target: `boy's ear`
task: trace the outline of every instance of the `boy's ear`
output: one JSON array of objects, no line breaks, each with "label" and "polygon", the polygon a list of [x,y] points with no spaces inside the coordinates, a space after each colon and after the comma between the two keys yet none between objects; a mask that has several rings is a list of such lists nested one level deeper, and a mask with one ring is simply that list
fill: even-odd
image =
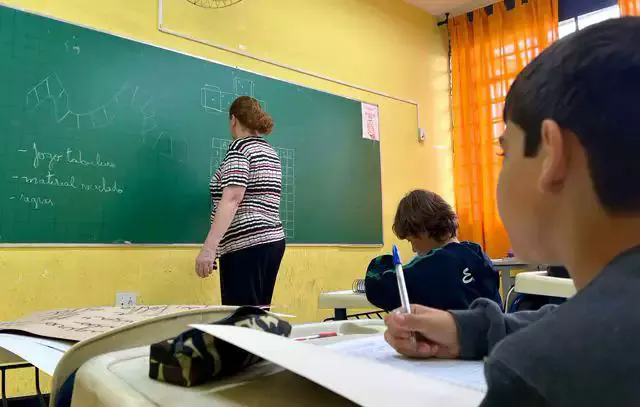
[{"label": "boy's ear", "polygon": [[540,191],[544,193],[553,193],[557,192],[563,188],[567,170],[567,163],[565,139],[563,136],[563,130],[558,123],[553,120],[548,119],[543,121],[541,128],[541,140],[540,149],[538,153],[542,162],[542,166],[538,182]]}]

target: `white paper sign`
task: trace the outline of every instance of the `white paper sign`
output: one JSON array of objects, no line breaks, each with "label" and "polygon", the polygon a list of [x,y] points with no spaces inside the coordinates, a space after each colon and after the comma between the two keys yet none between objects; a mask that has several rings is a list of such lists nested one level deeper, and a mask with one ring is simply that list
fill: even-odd
[{"label": "white paper sign", "polygon": [[379,109],[377,105],[362,103],[362,137],[369,140],[380,141],[379,120]]}]

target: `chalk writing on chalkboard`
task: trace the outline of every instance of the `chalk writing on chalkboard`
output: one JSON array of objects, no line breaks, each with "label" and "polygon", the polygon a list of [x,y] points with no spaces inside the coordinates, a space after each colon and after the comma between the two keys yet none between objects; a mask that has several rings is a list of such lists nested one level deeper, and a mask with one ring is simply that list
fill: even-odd
[{"label": "chalk writing on chalkboard", "polygon": [[[124,186],[109,174],[97,176],[93,175],[92,180],[83,175],[82,170],[88,167],[97,168],[107,171],[116,168],[116,162],[105,159],[100,152],[88,153],[76,148],[66,147],[56,150],[44,150],[34,141],[31,146],[18,148],[17,152],[29,161],[32,173],[15,173],[10,177],[20,185],[39,188],[34,192],[32,187],[27,191],[20,191],[16,194],[8,196],[10,200],[25,204],[35,210],[47,208],[52,208],[57,205],[55,201],[50,195],[52,189],[65,189],[69,191],[76,191],[82,193],[111,194],[120,195],[124,193]],[[60,176],[56,171],[66,166],[79,173]],[[66,196],[71,199],[71,195]]]},{"label": "chalk writing on chalkboard", "polygon": [[[68,148],[68,147],[58,152],[43,151],[39,149],[35,141],[32,145],[33,155],[33,168],[39,168],[41,163],[46,164],[49,170],[53,170],[55,165],[59,163],[63,163],[85,167],[112,168],[116,168],[116,164],[107,160],[104,160],[99,151],[97,153],[88,155],[85,153],[83,157],[83,151],[78,149]],[[28,152],[24,149],[20,149],[19,152]]]}]

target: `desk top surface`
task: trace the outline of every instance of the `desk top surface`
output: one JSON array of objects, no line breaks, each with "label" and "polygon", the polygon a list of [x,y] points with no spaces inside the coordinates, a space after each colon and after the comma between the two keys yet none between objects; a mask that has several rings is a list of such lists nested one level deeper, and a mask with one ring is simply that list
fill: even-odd
[{"label": "desk top surface", "polygon": [[568,278],[549,277],[546,271],[540,271],[538,272],[529,272],[519,273],[516,277],[514,291],[518,293],[541,295],[563,298],[570,298],[577,292],[572,279]]},{"label": "desk top surface", "polygon": [[[149,346],[106,354],[92,359],[81,368],[76,377],[72,407],[126,407],[187,406],[196,407],[258,405],[267,407],[276,406],[354,406],[351,402],[312,382],[272,364],[262,364],[235,378],[194,388],[182,388],[153,380],[148,377],[149,355]],[[305,336],[328,330],[334,330],[345,334],[338,337],[322,339],[315,343],[321,345],[368,336],[383,329],[383,321],[349,321],[320,324],[310,324],[294,327],[292,337]]]},{"label": "desk top surface", "polygon": [[344,290],[342,291],[337,291],[321,293],[318,300],[318,309],[333,309],[337,308],[356,309],[378,309],[368,301],[364,293],[355,293],[351,290]]}]

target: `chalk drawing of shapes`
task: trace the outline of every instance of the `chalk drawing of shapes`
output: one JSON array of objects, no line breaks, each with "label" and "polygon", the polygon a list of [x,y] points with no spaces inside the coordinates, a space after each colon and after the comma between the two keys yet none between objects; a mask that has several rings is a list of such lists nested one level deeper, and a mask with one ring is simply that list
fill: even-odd
[{"label": "chalk drawing of shapes", "polygon": [[212,148],[214,149],[218,149],[222,150],[225,154],[230,145],[230,141],[228,140],[219,139],[215,138],[212,138]]},{"label": "chalk drawing of shapes", "polygon": [[26,97],[26,105],[27,109],[32,110],[36,108],[39,104],[40,103],[37,91],[35,88],[28,91]]},{"label": "chalk drawing of shapes", "polygon": [[155,107],[153,103],[148,103],[141,108],[141,111],[143,115],[143,117],[147,118],[148,117],[155,117]]},{"label": "chalk drawing of shapes", "polygon": [[78,119],[78,129],[90,129],[94,128],[94,124],[90,113],[83,113],[77,115]]},{"label": "chalk drawing of shapes", "polygon": [[117,96],[129,85],[124,84],[122,89],[105,104],[99,107],[89,111],[81,113],[71,112],[68,94],[58,76],[54,73],[43,80],[27,91],[26,103],[28,108],[36,108],[46,100],[52,104],[53,111],[56,122],[61,123],[66,127],[80,129],[92,129],[107,126],[115,117],[116,110],[118,103]]},{"label": "chalk drawing of shapes", "polygon": [[125,84],[116,94],[114,97],[115,102],[119,104],[123,104],[124,105],[130,102],[134,97],[134,92],[136,92],[137,88],[129,85],[130,84]]},{"label": "chalk drawing of shapes", "polygon": [[27,108],[32,109],[37,107],[47,99],[54,99],[54,103],[64,91],[64,89],[56,74],[47,77],[32,88],[27,91],[27,100],[26,102]]},{"label": "chalk drawing of shapes", "polygon": [[50,98],[53,104],[54,111],[54,115],[57,122],[62,122],[71,112],[69,107],[68,94],[64,89],[59,95]]},{"label": "chalk drawing of shapes", "polygon": [[27,92],[27,106],[30,110],[38,107],[42,101],[46,100],[49,96],[47,81],[47,79],[40,82]]},{"label": "chalk drawing of shapes", "polygon": [[258,100],[259,103],[262,109],[262,110],[266,112],[267,110],[267,106],[266,102],[262,100]]},{"label": "chalk drawing of shapes", "polygon": [[65,116],[61,118],[61,119],[57,121],[66,128],[74,128],[79,129],[79,119],[78,114],[72,112],[68,112]]},{"label": "chalk drawing of shapes", "polygon": [[166,133],[161,133],[155,142],[154,149],[160,154],[179,162],[186,162],[188,159],[188,142],[182,137],[176,137],[175,139]]},{"label": "chalk drawing of shapes", "polygon": [[149,132],[157,128],[158,127],[156,122],[155,117],[147,117],[143,118],[143,128],[142,132],[145,133]]},{"label": "chalk drawing of shapes", "polygon": [[235,93],[239,96],[249,96],[254,97],[254,82],[250,80],[241,78],[234,78],[234,87]]},{"label": "chalk drawing of shapes", "polygon": [[117,100],[114,98],[102,108],[104,112],[107,122],[112,122],[116,117],[118,109],[118,104]]},{"label": "chalk drawing of shapes", "polygon": [[146,145],[154,146],[158,139],[158,136],[156,131],[150,131],[152,132],[143,133],[141,136],[141,142]]},{"label": "chalk drawing of shapes", "polygon": [[137,86],[134,90],[131,100],[129,104],[133,108],[142,110],[143,109],[152,102],[152,98],[149,92],[143,90],[138,87]]},{"label": "chalk drawing of shapes", "polygon": [[229,112],[231,106],[233,102],[236,98],[236,95],[232,93],[223,92],[222,94],[221,92],[221,99],[222,111],[225,112]]},{"label": "chalk drawing of shapes", "polygon": [[91,117],[92,128],[99,128],[107,126],[110,122],[108,115],[107,117],[107,112],[104,107],[92,111],[89,113],[90,119]]},{"label": "chalk drawing of shapes", "polygon": [[213,86],[209,85],[205,85],[201,90],[201,106],[208,112],[222,112],[222,99],[221,92],[220,88]]},{"label": "chalk drawing of shapes", "polygon": [[48,88],[48,91],[51,96],[55,98],[60,96],[65,90],[65,89],[57,74],[53,73],[55,74],[49,76],[46,80]]},{"label": "chalk drawing of shapes", "polygon": [[214,157],[211,157],[210,162],[210,177],[214,177],[213,176],[218,167],[218,164]]},{"label": "chalk drawing of shapes", "polygon": [[171,156],[172,148],[172,144],[170,136],[164,133],[161,133],[156,140],[154,145],[154,149],[159,153],[166,156]]},{"label": "chalk drawing of shapes", "polygon": [[189,155],[189,149],[188,142],[184,139],[173,139],[172,142],[172,158],[179,162],[187,162]]}]

